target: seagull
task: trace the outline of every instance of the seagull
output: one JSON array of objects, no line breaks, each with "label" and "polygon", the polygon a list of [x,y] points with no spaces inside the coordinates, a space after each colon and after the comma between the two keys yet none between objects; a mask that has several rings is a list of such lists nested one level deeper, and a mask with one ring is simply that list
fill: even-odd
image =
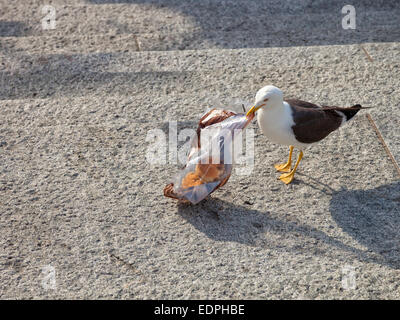
[{"label": "seagull", "polygon": [[[257,118],[259,127],[264,135],[272,142],[289,146],[289,156],[288,161],[284,164],[276,164],[275,167],[279,172],[285,172],[278,178],[286,184],[290,184],[294,180],[294,175],[303,156],[303,151],[306,147],[319,142],[331,133],[353,118],[358,111],[365,108],[358,104],[348,108],[342,107],[335,107],[321,106],[308,102],[296,99],[283,100],[283,93],[279,88],[269,85],[260,89],[256,94],[254,106],[247,113],[247,117],[258,111]],[[292,154],[294,148],[300,149],[300,153],[293,169],[291,168],[292,160]]]}]

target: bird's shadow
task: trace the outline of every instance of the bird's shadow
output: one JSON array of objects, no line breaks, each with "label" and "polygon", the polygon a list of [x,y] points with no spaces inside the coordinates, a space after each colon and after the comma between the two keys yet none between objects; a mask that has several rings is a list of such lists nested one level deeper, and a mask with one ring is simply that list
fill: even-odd
[{"label": "bird's shadow", "polygon": [[330,212],[339,227],[359,243],[366,247],[377,255],[381,257],[386,264],[400,270],[400,181],[388,184],[379,187],[366,190],[341,190],[334,193],[330,202]]},{"label": "bird's shadow", "polygon": [[[398,182],[379,187],[375,189],[361,190],[345,190],[335,191],[331,189],[331,198],[329,210],[326,214],[331,214],[338,226],[360,244],[366,246],[368,250],[362,250],[344,243],[336,237],[331,236],[315,227],[297,222],[278,218],[272,215],[267,211],[263,212],[255,209],[235,204],[213,197],[208,198],[196,206],[182,204],[178,205],[178,214],[212,240],[227,242],[235,242],[251,246],[271,247],[262,234],[269,232],[278,233],[285,237],[301,235],[301,238],[315,240],[307,243],[314,243],[316,247],[320,243],[328,247],[348,253],[363,262],[370,262],[388,266],[394,269],[400,269],[400,183]],[[317,254],[330,254],[314,248]],[[287,251],[298,250],[288,245]],[[327,187],[322,184],[321,193]],[[317,181],[312,183],[318,185]]]}]

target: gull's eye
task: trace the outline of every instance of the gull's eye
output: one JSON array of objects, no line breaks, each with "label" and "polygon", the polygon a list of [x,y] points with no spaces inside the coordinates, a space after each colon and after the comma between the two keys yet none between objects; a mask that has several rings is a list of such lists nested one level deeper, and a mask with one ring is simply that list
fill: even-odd
[{"label": "gull's eye", "polygon": [[267,98],[263,100],[264,102],[268,101],[268,98]]}]

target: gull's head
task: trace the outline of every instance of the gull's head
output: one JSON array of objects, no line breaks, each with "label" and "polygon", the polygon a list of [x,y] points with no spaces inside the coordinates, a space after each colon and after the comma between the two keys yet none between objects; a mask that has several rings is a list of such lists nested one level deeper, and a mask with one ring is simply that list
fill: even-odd
[{"label": "gull's head", "polygon": [[283,92],[278,88],[274,86],[270,85],[269,85],[260,89],[257,93],[255,99],[254,105],[247,113],[247,115],[249,115],[256,112],[258,109],[263,108],[267,108],[281,105],[283,101]]}]

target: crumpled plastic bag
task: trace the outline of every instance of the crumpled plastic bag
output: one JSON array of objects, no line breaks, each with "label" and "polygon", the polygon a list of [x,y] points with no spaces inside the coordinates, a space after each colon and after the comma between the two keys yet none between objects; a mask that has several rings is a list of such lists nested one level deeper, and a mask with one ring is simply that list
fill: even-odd
[{"label": "crumpled plastic bag", "polygon": [[196,134],[191,143],[191,148],[186,165],[177,175],[164,189],[164,196],[195,204],[198,203],[227,182],[232,172],[233,156],[233,147],[234,141],[240,131],[246,127],[254,117],[254,114],[247,116],[244,114],[238,114],[232,111],[217,109],[214,108],[203,115],[200,119]]}]

